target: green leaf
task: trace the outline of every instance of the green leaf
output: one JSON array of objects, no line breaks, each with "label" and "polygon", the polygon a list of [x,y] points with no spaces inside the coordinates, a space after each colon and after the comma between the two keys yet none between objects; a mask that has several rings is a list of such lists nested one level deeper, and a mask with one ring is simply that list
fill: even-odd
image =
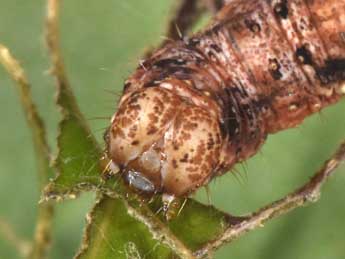
[{"label": "green leaf", "polygon": [[128,214],[126,206],[122,200],[103,197],[96,204],[92,211],[87,217],[87,227],[85,232],[81,250],[76,257],[77,259],[110,258],[126,259],[129,258],[162,258],[178,258],[169,248],[163,245],[158,241],[154,239],[146,226],[142,223],[133,218]]},{"label": "green leaf", "polygon": [[100,175],[101,171],[100,164],[100,159],[102,152],[89,131],[79,119],[73,116],[69,116],[62,120],[59,126],[60,128],[60,132],[57,140],[59,149],[55,164],[59,171],[59,174],[56,179],[45,188],[45,195],[50,198],[77,194],[80,190],[84,190],[92,188],[100,184]]},{"label": "green leaf", "polygon": [[[128,204],[121,199],[106,197],[102,197],[91,212],[87,217],[87,225],[81,249],[76,257],[77,259],[99,258],[179,258],[176,254],[172,253],[170,249],[153,239],[151,234],[144,224],[135,220],[128,215]],[[217,237],[225,228],[229,226],[229,217],[214,209],[203,205],[192,200],[188,200],[185,208],[178,217],[167,223],[168,228],[190,248],[195,251],[210,240]]]},{"label": "green leaf", "polygon": [[217,238],[232,222],[235,224],[236,220],[227,214],[215,209],[213,206],[207,206],[189,198],[186,204],[179,215],[169,222],[169,227],[176,237],[178,237],[187,247],[193,251],[195,251],[200,248],[208,242]]}]

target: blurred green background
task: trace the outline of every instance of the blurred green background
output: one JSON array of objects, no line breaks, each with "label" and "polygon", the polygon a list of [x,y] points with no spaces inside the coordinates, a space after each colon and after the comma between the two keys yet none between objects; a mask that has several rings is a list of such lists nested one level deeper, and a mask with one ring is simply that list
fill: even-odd
[{"label": "blurred green background", "polygon": [[[108,91],[119,92],[126,77],[135,67],[145,48],[158,43],[164,34],[164,29],[173,0],[76,0],[63,2],[61,26],[63,52],[71,82],[82,111],[88,119],[95,135],[100,139],[108,121],[92,118],[111,116],[115,109],[117,96]],[[334,150],[341,139],[345,137],[345,121],[344,117],[345,105],[344,101],[306,120],[302,126],[269,137],[267,143],[260,153],[246,163],[244,172],[242,166],[237,166],[242,173],[238,177],[228,174],[212,182],[211,187],[212,203],[217,207],[236,215],[248,213],[286,194],[307,180],[312,174]],[[345,165],[326,185],[319,202],[291,213],[267,223],[265,227],[252,232],[231,244],[220,249],[216,254],[215,258],[288,259],[336,259],[345,258]],[[39,193],[37,186],[36,171],[30,132],[26,125],[16,92],[12,82],[2,68],[0,69],[0,218],[7,220],[22,237],[30,239],[33,232]],[[24,66],[31,82],[33,95],[47,126],[51,147],[55,150],[55,140],[57,124],[60,116],[54,105],[54,84],[47,72],[49,66],[43,36],[45,0],[0,0],[0,42],[8,46]],[[54,224],[54,236],[50,258],[72,258],[78,248],[81,239],[85,215],[94,202],[94,195],[90,193],[82,195],[79,199],[58,204]],[[0,258],[18,258],[18,254],[4,238],[0,235]],[[205,193],[202,189],[197,195],[198,200],[206,201]]]}]

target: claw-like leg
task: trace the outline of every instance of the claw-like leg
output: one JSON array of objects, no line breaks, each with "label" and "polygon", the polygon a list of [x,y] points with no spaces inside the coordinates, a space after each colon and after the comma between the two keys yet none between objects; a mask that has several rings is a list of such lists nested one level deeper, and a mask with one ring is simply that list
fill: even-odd
[{"label": "claw-like leg", "polygon": [[162,198],[163,205],[162,209],[165,217],[167,221],[168,221],[177,216],[180,212],[181,204],[181,200],[177,198],[174,195],[164,194],[163,193]]}]

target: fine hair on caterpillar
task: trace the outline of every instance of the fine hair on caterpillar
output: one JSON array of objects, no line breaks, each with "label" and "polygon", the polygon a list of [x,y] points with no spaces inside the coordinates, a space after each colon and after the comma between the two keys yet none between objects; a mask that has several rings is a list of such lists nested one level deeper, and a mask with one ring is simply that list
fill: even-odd
[{"label": "fine hair on caterpillar", "polygon": [[117,111],[111,119],[111,124],[105,135],[108,156],[115,171],[119,169],[124,180],[132,187],[142,193],[161,193],[167,196],[186,197],[216,177],[229,171],[237,163],[244,161],[258,152],[268,135],[286,129],[299,125],[306,117],[339,100],[345,93],[345,0],[331,0],[327,1],[315,0],[273,0],[269,1],[235,0],[224,6],[205,30],[191,37],[172,42],[168,42],[140,64],[130,78],[126,80]]}]

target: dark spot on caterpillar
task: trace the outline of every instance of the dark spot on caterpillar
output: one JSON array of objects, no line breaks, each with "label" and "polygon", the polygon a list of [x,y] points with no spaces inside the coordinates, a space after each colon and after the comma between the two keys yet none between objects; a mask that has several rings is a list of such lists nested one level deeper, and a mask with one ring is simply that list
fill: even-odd
[{"label": "dark spot on caterpillar", "polygon": [[250,137],[251,139],[255,139],[259,133],[259,129],[255,129],[257,130],[252,130],[250,133]]},{"label": "dark spot on caterpillar", "polygon": [[234,136],[239,134],[239,129],[240,125],[236,118],[237,117],[233,118],[235,117],[230,117],[226,119],[228,120],[227,127],[228,131],[230,136]]},{"label": "dark spot on caterpillar", "polygon": [[202,64],[205,60],[204,54],[198,49],[198,45],[200,44],[200,40],[196,38],[193,38],[187,42],[184,49],[182,47],[181,52],[183,53],[189,57],[190,59],[195,61],[198,65]]},{"label": "dark spot on caterpillar", "polygon": [[259,24],[253,20],[244,19],[246,20],[244,21],[247,28],[254,33],[257,33],[261,31],[261,28]]},{"label": "dark spot on caterpillar", "polygon": [[345,80],[345,59],[332,59],[330,60],[326,60],[325,62],[325,66],[321,68],[317,68],[316,71],[319,78],[322,83],[326,84],[340,80]]},{"label": "dark spot on caterpillar", "polygon": [[145,88],[154,87],[160,84],[161,82],[158,80],[154,80],[147,82],[142,86]]},{"label": "dark spot on caterpillar", "polygon": [[236,150],[236,155],[239,156],[242,151],[242,148],[240,147],[239,146]]},{"label": "dark spot on caterpillar", "polygon": [[245,98],[249,98],[251,96],[249,96],[247,91],[244,89],[247,87],[243,86],[240,82],[239,85],[236,89],[240,93],[241,97]]},{"label": "dark spot on caterpillar", "polygon": [[187,46],[191,47],[195,47],[200,44],[200,40],[197,38],[190,38],[187,42]]},{"label": "dark spot on caterpillar", "polygon": [[232,90],[236,91],[238,89],[235,87],[227,87],[226,89],[225,87],[225,92],[229,98],[229,103],[228,107],[225,111],[225,122],[224,126],[225,128],[225,132],[231,137],[232,137],[239,134],[240,123],[238,117],[239,112],[237,110],[235,106],[236,105],[236,101],[234,100],[234,96],[232,92]]},{"label": "dark spot on caterpillar", "polygon": [[222,51],[222,49],[216,44],[212,44],[209,46],[217,52],[217,53],[221,53]]},{"label": "dark spot on caterpillar", "polygon": [[160,67],[163,68],[167,66],[174,65],[182,65],[186,64],[186,61],[182,59],[168,58],[169,59],[164,59],[156,61],[153,65],[154,66]]},{"label": "dark spot on caterpillar", "polygon": [[158,130],[156,127],[152,126],[147,130],[147,135],[151,135],[156,133]]},{"label": "dark spot on caterpillar", "polygon": [[198,174],[190,174],[189,173],[188,178],[193,181],[198,181],[200,179],[200,175]]},{"label": "dark spot on caterpillar", "polygon": [[218,61],[217,60],[217,58],[214,52],[210,50],[210,51],[207,52],[207,55],[210,59],[211,60],[214,62]]},{"label": "dark spot on caterpillar", "polygon": [[132,142],[131,145],[138,145],[140,142],[137,140],[136,140]]},{"label": "dark spot on caterpillar", "polygon": [[185,153],[182,159],[178,160],[182,163],[187,163],[188,161],[188,157],[189,157],[188,153]]},{"label": "dark spot on caterpillar", "polygon": [[175,75],[176,78],[182,80],[186,80],[190,78],[190,75],[195,71],[191,68],[187,67],[182,67],[178,66],[180,67],[171,67],[167,68],[167,73],[165,74],[163,73],[164,78],[166,78],[170,76],[171,75]]},{"label": "dark spot on caterpillar", "polygon": [[212,33],[216,34],[220,33],[219,32],[223,27],[226,22],[225,20],[224,23],[220,23],[222,22],[215,24],[217,25],[214,25],[210,31],[206,31],[206,33],[204,34],[209,35]]},{"label": "dark spot on caterpillar", "polygon": [[296,56],[299,62],[302,62],[300,63],[305,64],[312,65],[313,61],[312,60],[312,55],[310,51],[309,51],[305,45],[304,45],[300,47],[296,50]]},{"label": "dark spot on caterpillar", "polygon": [[276,58],[272,59],[269,59],[269,70],[272,76],[275,80],[277,80],[281,79],[283,75],[282,74],[280,71],[281,66]]},{"label": "dark spot on caterpillar", "polygon": [[177,169],[178,167],[177,161],[174,159],[173,158],[172,163],[173,168]]},{"label": "dark spot on caterpillar", "polygon": [[130,97],[130,99],[128,103],[130,106],[137,104],[138,100],[140,96],[140,94],[136,92],[133,92]]},{"label": "dark spot on caterpillar", "polygon": [[220,122],[219,124],[221,132],[221,136],[224,137],[226,137],[227,132],[226,121],[225,119],[224,121],[224,117]]},{"label": "dark spot on caterpillar", "polygon": [[254,127],[254,121],[255,117],[253,112],[250,106],[248,105],[243,105],[243,109],[249,121],[249,123],[250,127]]},{"label": "dark spot on caterpillar", "polygon": [[287,5],[287,0],[282,0],[281,2],[276,4],[274,7],[274,12],[277,16],[282,18],[285,19],[289,16],[288,15],[289,11]]},{"label": "dark spot on caterpillar", "polygon": [[[161,65],[166,64],[158,70],[154,77],[153,76],[151,81],[145,83],[143,87],[150,87],[155,86],[165,79],[172,75],[174,75],[176,79],[184,80],[188,80],[190,77],[190,73],[191,75],[194,71],[192,68],[179,65],[180,66],[171,66],[172,63],[169,62],[165,63],[167,61],[165,60],[162,62],[158,64]],[[183,62],[181,61],[176,61],[179,62]]]},{"label": "dark spot on caterpillar", "polygon": [[210,135],[208,140],[207,143],[207,149],[210,150],[214,147],[215,143],[213,137],[212,139],[212,135],[208,134]]}]

